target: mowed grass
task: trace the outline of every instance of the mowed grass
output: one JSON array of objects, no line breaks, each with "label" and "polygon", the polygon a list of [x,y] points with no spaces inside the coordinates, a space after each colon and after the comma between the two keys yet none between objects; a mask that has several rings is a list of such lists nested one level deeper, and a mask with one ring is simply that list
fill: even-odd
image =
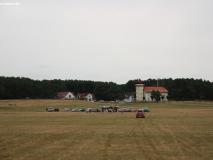
[{"label": "mowed grass", "polygon": [[[79,101],[43,100],[10,100],[8,101],[0,101],[0,159],[5,160],[65,160],[69,159],[76,160],[105,160],[109,159],[116,160],[132,160],[136,159],[141,160],[186,160],[190,159],[197,160],[209,160],[213,159],[213,102],[173,102],[158,104],[112,104],[115,105],[126,106],[135,108],[145,106],[151,107],[151,113],[147,113],[145,119],[135,119],[135,113],[83,113],[63,112],[64,107],[97,107],[102,104],[96,103],[91,103]],[[46,106],[58,106],[62,111],[57,113],[48,113],[44,111]]]}]

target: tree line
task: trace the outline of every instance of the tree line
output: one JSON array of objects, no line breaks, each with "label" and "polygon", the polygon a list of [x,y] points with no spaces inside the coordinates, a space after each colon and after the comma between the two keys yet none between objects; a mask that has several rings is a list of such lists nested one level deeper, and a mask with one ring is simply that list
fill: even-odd
[{"label": "tree line", "polygon": [[176,79],[160,79],[158,80],[154,79],[150,79],[142,81],[139,79],[129,81],[125,84],[118,84],[111,82],[88,81],[82,80],[62,80],[58,79],[52,80],[35,80],[27,78],[21,77],[5,77],[1,76],[0,79],[0,99],[20,99],[27,98],[38,99],[55,98],[57,93],[63,91],[71,91],[75,93],[75,94],[85,92],[94,94],[97,100],[113,100],[124,99],[126,93],[135,93],[135,83],[144,83],[145,86],[156,86],[157,84],[166,88],[169,92],[169,99],[174,100],[213,100],[213,82],[208,81],[200,79],[186,79],[182,78]]}]

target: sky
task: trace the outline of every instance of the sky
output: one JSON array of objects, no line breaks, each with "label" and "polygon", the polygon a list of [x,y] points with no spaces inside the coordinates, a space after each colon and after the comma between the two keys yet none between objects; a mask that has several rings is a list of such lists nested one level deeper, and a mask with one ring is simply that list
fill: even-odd
[{"label": "sky", "polygon": [[129,79],[168,78],[198,78],[213,81],[213,1],[211,0],[102,0],[0,0],[0,76],[19,76],[42,80],[43,79],[73,79],[103,81],[112,81],[118,83],[126,83]]}]

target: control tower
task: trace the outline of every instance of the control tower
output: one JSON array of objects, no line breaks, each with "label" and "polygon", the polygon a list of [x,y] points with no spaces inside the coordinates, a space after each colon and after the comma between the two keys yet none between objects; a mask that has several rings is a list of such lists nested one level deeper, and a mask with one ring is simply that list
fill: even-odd
[{"label": "control tower", "polygon": [[144,84],[136,84],[136,101],[138,102],[142,102],[143,101],[144,93]]}]

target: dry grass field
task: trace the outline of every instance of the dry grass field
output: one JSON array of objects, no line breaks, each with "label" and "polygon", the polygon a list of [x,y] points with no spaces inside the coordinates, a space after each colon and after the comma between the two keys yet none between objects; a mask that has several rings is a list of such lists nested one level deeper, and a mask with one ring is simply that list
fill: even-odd
[{"label": "dry grass field", "polygon": [[[181,160],[209,160],[213,159],[213,102],[173,102],[158,104],[113,104],[117,105],[137,108],[138,107],[148,106],[152,111],[146,114],[146,119],[135,119],[135,113],[83,113],[63,112],[63,107],[97,107],[104,104],[76,101],[46,100],[2,100],[0,103],[0,160],[72,160],[108,160]],[[62,112],[54,113],[48,113],[44,111],[46,106],[56,106],[60,108]]]}]

